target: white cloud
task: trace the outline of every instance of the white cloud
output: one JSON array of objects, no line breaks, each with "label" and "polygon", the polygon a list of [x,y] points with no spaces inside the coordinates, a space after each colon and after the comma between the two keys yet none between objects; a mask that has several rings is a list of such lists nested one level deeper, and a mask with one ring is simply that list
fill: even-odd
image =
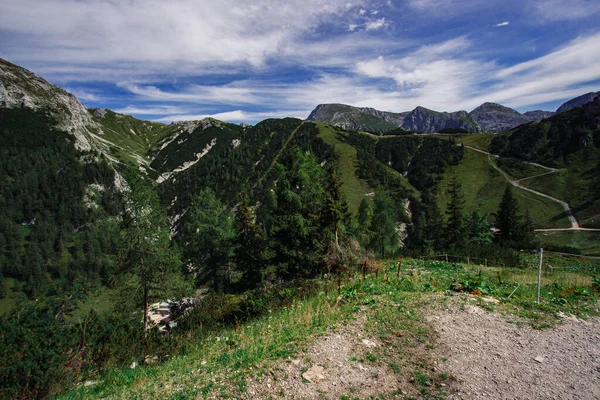
[{"label": "white cloud", "polygon": [[307,116],[310,110],[275,111],[265,112],[249,112],[241,110],[230,111],[212,114],[186,114],[170,115],[156,119],[154,121],[166,123],[181,121],[200,120],[208,117],[213,118],[227,122],[240,123],[254,123],[269,118],[280,118],[291,117],[303,119]]},{"label": "white cloud", "polygon": [[600,2],[593,0],[571,0],[567,1],[561,0],[529,0],[528,3],[533,12],[540,20],[550,22],[555,21],[583,19],[593,17],[600,12]]},{"label": "white cloud", "polygon": [[[5,4],[0,17],[4,45],[0,44],[3,56],[20,63],[39,64],[56,67],[58,73],[66,70],[102,66],[113,70],[123,67],[124,73],[129,69],[144,72],[154,70],[172,73],[218,69],[262,68],[273,58],[278,57],[282,48],[291,48],[305,37],[309,37],[320,27],[343,21],[351,22],[353,13],[346,0],[291,0],[275,3],[269,0],[251,0],[244,2],[233,0],[179,0],[175,1],[147,0],[112,1],[108,0],[84,1],[60,0],[24,0]],[[355,5],[367,5],[371,0],[356,0]]]},{"label": "white cloud", "polygon": [[376,30],[383,28],[386,24],[386,22],[385,18],[381,18],[376,20],[367,22],[365,28],[367,31]]},{"label": "white cloud", "polygon": [[498,27],[502,27],[507,26],[511,23],[509,21],[506,21],[499,23],[494,26]]},{"label": "white cloud", "polygon": [[364,15],[366,14],[366,10],[364,9],[360,9],[359,11],[359,15]]},{"label": "white cloud", "polygon": [[371,10],[371,15],[377,15],[379,11],[377,10],[373,10],[372,12]]},{"label": "white cloud", "polygon": [[190,111],[186,108],[171,106],[146,107],[142,107],[133,105],[129,105],[129,106],[115,110],[114,111],[118,113],[133,115],[159,115],[178,114],[182,114],[187,113]]},{"label": "white cloud", "polygon": [[355,31],[358,27],[358,25],[356,24],[349,24],[347,30],[351,32]]}]

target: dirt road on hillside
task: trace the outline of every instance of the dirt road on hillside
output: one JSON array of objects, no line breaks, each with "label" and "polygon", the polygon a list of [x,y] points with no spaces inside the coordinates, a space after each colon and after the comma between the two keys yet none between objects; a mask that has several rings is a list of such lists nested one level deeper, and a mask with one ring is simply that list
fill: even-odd
[{"label": "dirt road on hillside", "polygon": [[600,229],[586,228],[581,228],[572,211],[568,203],[549,195],[529,188],[522,185],[519,182],[558,172],[557,169],[541,165],[537,163],[522,161],[520,161],[531,165],[549,170],[548,172],[517,180],[513,180],[510,176],[493,162],[490,157],[499,158],[503,158],[499,156],[471,146],[465,145],[464,147],[487,155],[490,163],[494,169],[501,173],[510,184],[518,188],[529,192],[556,202],[562,206],[568,219],[571,224],[570,228],[538,229],[535,231],[584,231],[600,231]]}]

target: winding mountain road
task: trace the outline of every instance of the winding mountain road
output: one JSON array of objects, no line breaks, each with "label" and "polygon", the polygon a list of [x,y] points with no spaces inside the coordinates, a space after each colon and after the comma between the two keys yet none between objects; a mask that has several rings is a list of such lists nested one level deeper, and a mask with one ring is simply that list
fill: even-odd
[{"label": "winding mountain road", "polygon": [[588,228],[581,228],[568,203],[544,193],[531,189],[520,184],[519,182],[558,172],[558,169],[531,162],[519,160],[522,162],[548,170],[548,172],[517,180],[513,180],[507,173],[500,168],[492,161],[491,157],[502,158],[502,157],[468,145],[464,145],[465,148],[484,154],[488,155],[488,160],[494,169],[495,169],[503,175],[509,183],[518,188],[548,199],[553,201],[561,205],[565,211],[565,213],[571,224],[570,228],[537,229],[536,231],[541,232],[564,231],[600,231],[600,229]]}]

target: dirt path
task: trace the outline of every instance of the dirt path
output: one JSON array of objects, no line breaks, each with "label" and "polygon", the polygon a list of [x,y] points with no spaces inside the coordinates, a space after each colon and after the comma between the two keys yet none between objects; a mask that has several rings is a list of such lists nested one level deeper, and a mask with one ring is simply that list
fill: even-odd
[{"label": "dirt path", "polygon": [[364,314],[359,314],[359,319],[328,335],[317,339],[315,343],[296,359],[289,359],[260,377],[256,377],[248,383],[246,398],[251,399],[299,399],[303,400],[324,399],[338,400],[342,398],[354,399],[384,398],[392,398],[396,392],[406,396],[419,397],[419,392],[409,381],[409,377],[396,374],[388,366],[370,362],[364,358],[366,353],[382,346],[376,339],[365,337],[362,328],[365,322]]},{"label": "dirt path", "polygon": [[[558,172],[557,169],[541,165],[541,164],[523,161],[522,162],[538,167],[549,170],[549,172],[517,180],[513,180],[510,176],[493,162],[490,157],[501,158],[499,155],[496,155],[471,146],[465,145],[465,147],[470,149],[487,155],[489,161],[493,168],[502,174],[509,183],[516,187],[529,192],[553,201],[561,205],[565,211],[565,213],[571,224],[571,228],[556,228],[551,231],[576,231],[581,230],[600,231],[600,229],[581,228],[572,211],[568,203],[549,195],[526,187],[518,183],[525,180],[531,179],[549,174]],[[548,230],[542,230],[536,229],[536,231],[550,231]]]},{"label": "dirt path", "polygon": [[567,320],[560,326],[545,330],[535,330],[528,326],[519,326],[509,322],[500,313],[490,313],[477,306],[468,304],[462,310],[456,306],[428,318],[439,335],[439,340],[448,350],[450,354],[444,367],[458,379],[458,390],[449,395],[449,399],[477,399],[482,398],[501,399],[600,399],[600,319],[584,321],[573,318]]}]

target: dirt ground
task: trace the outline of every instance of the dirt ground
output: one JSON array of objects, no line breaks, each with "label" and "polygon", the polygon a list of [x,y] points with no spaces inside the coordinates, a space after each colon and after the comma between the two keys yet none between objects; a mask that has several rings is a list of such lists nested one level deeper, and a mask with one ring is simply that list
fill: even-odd
[{"label": "dirt ground", "polygon": [[301,358],[288,360],[272,370],[261,379],[250,381],[247,390],[247,398],[256,399],[269,397],[291,399],[325,399],[356,398],[365,399],[382,394],[401,393],[406,396],[406,387],[415,396],[418,392],[409,383],[407,377],[396,374],[386,366],[360,359],[368,352],[382,345],[373,338],[365,337],[361,328],[364,324],[364,314],[357,320],[339,329],[334,333],[317,339]]},{"label": "dirt ground", "polygon": [[450,395],[449,399],[600,399],[600,319],[582,320],[567,317],[562,324],[550,329],[539,330],[509,322],[514,319],[495,312],[490,313],[475,305],[465,305],[464,310],[457,308],[448,310],[427,318],[433,325],[448,353],[448,360],[443,367],[457,378],[456,392]]},{"label": "dirt ground", "polygon": [[[442,360],[437,367],[453,376],[445,389],[450,399],[600,399],[600,319],[582,320],[566,317],[563,323],[551,329],[536,330],[524,324],[515,323],[517,319],[497,312],[489,312],[473,304],[468,303],[462,307],[455,303],[443,310],[434,310],[425,319],[433,327],[436,344],[435,359]],[[393,372],[386,364],[366,362],[364,356],[369,350],[384,345],[373,338],[364,336],[364,316],[326,336],[319,338],[300,358],[286,360],[260,378],[248,382],[246,398],[320,399],[422,398],[409,375]]]}]

